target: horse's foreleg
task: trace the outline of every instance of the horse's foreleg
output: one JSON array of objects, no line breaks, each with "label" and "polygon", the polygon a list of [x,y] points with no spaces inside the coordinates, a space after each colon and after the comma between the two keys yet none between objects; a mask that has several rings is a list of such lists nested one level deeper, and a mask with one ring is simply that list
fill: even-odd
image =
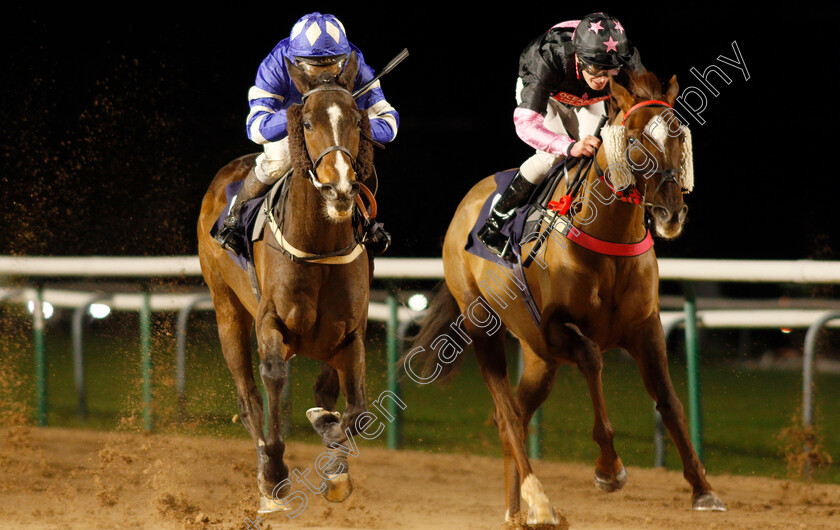
[{"label": "horse's foreleg", "polygon": [[[491,337],[485,331],[474,326],[468,319],[466,323],[470,335],[474,341],[474,347],[481,372],[495,404],[494,420],[498,428],[506,463],[507,509],[506,517],[510,520],[517,515],[519,506],[518,500],[511,502],[511,492],[519,488],[511,487],[510,480],[521,477],[521,496],[529,505],[527,524],[536,524],[559,525],[564,518],[555,512],[540,481],[533,472],[525,448],[525,430],[515,404],[507,372],[504,344],[504,331],[500,329]],[[511,471],[508,462],[512,460],[520,476],[516,477]]]},{"label": "horse's foreleg", "polygon": [[619,490],[626,484],[627,478],[626,470],[614,447],[614,430],[608,417],[601,377],[603,365],[602,353],[597,344],[587,337],[583,335],[575,325],[567,323],[563,325],[573,338],[570,345],[573,351],[572,356],[582,374],[586,380],[592,403],[594,415],[593,432],[593,440],[598,444],[600,449],[599,456],[596,461],[594,483],[601,491],[612,492]]},{"label": "horse's foreleg", "polygon": [[646,389],[656,403],[656,407],[677,449],[683,464],[685,477],[693,489],[693,508],[699,510],[725,510],[724,505],[712,488],[706,477],[705,468],[699,460],[691,443],[684,409],[677,396],[669,376],[664,332],[658,315],[654,315],[643,324],[636,328],[636,333],[626,341],[626,348],[638,364]]},{"label": "horse's foreleg", "polygon": [[[534,413],[548,397],[552,388],[558,365],[554,363],[549,363],[540,357],[526,344],[522,343],[523,368],[519,383],[516,390],[515,401],[520,417],[522,427],[523,441]],[[514,517],[520,510],[520,477],[514,461],[506,458],[505,464],[506,470],[506,482],[508,486],[508,509],[509,517]]]},{"label": "horse's foreleg", "polygon": [[276,316],[263,315],[257,333],[262,359],[259,366],[259,371],[265,390],[267,401],[267,427],[264,442],[258,444],[258,483],[261,494],[261,513],[288,509],[276,501],[285,497],[290,489],[289,471],[284,461],[285,445],[281,432],[281,397],[288,373],[288,366],[282,355],[282,337]]},{"label": "horse's foreleg", "polygon": [[[343,415],[322,406],[309,409],[307,415],[315,430],[322,437],[322,442],[327,449],[327,461],[318,467],[319,474],[324,480],[322,493],[327,500],[334,502],[342,502],[353,492],[349,474],[349,456],[358,457],[359,454],[356,437],[358,433],[357,418],[367,411],[365,391],[365,367],[364,334],[360,331],[355,331],[351,341],[330,360],[329,364],[337,374],[339,383],[345,397],[346,407]],[[325,366],[319,377],[328,389],[330,374]],[[335,398],[330,403],[334,408]],[[316,393],[319,386],[316,382]]]}]

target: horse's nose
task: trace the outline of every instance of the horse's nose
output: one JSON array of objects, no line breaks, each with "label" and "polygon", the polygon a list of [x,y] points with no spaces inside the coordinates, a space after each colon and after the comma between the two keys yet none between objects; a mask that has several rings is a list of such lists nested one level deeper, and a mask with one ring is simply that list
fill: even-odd
[{"label": "horse's nose", "polygon": [[322,183],[320,190],[322,197],[328,200],[336,200],[339,195],[338,191],[333,183]]},{"label": "horse's nose", "polygon": [[683,223],[687,215],[688,207],[687,205],[683,205],[677,213],[677,218],[678,222]]},{"label": "horse's nose", "polygon": [[361,186],[359,182],[354,180],[351,184],[349,192],[348,191],[347,196],[349,199],[353,199],[359,194]]},{"label": "horse's nose", "polygon": [[654,216],[659,223],[676,223],[681,224],[685,219],[688,209],[687,205],[683,205],[682,207],[672,212],[672,211],[663,206],[655,206],[652,208]]},{"label": "horse's nose", "polygon": [[653,214],[657,222],[661,223],[665,223],[669,222],[671,218],[671,214],[669,210],[662,206],[654,206],[652,209]]},{"label": "horse's nose", "polygon": [[359,194],[361,185],[360,183],[354,180],[349,183],[349,185],[344,185],[344,183],[323,183],[320,188],[321,195],[328,200],[352,200]]}]

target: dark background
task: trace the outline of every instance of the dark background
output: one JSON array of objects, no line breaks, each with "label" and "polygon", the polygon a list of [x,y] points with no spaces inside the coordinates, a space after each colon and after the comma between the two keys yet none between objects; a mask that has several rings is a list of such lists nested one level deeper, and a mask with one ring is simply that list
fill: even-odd
[{"label": "dark background", "polygon": [[[675,73],[682,86],[701,86],[688,70],[716,63],[732,77],[730,86],[712,77],[721,95],[709,98],[703,127],[692,122],[697,188],[687,199],[690,211],[684,235],[674,242],[658,241],[658,256],[696,258],[836,259],[835,171],[825,164],[837,53],[829,14],[812,8],[777,15],[723,4],[618,3],[571,6],[535,2],[511,8],[451,9],[451,5],[423,3],[360,4],[321,2],[254,11],[250,5],[213,10],[134,5],[119,14],[69,7],[50,9],[10,8],[3,18],[0,99],[0,252],[35,255],[167,255],[196,253],[195,225],[202,196],[216,171],[233,158],[261,149],[246,138],[247,94],[259,64],[302,14],[316,10],[337,15],[370,65],[379,70],[404,47],[411,56],[382,80],[386,97],[402,116],[398,139],[377,154],[380,217],[395,239],[389,256],[439,256],[441,239],[458,202],[475,182],[496,171],[518,166],[533,151],[516,137],[512,121],[518,54],[529,41],[557,22],[603,10],[619,18],[642,55],[643,64],[666,81]],[[751,77],[747,82],[737,69],[717,63],[718,54],[734,58],[731,42],[737,41]]]}]

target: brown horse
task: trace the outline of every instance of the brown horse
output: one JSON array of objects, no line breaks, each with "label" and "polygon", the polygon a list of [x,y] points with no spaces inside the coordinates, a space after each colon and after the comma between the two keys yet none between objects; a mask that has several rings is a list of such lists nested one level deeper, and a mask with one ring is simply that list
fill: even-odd
[{"label": "brown horse", "polygon": [[[280,432],[280,399],[287,372],[287,362],[297,354],[324,362],[315,386],[315,407],[306,413],[328,450],[327,458],[316,463],[318,474],[325,479],[319,488],[329,501],[343,501],[352,490],[348,472],[347,451],[341,448],[355,432],[356,418],[366,411],[364,346],[372,266],[352,220],[362,180],[371,174],[372,162],[369,121],[358,109],[351,92],[358,67],[355,52],[341,75],[321,74],[313,78],[287,59],[287,68],[304,101],[288,110],[289,143],[294,173],[286,179],[285,191],[272,212],[277,222],[263,230],[261,239],[253,244],[254,268],[260,289],[253,289],[248,273],[236,264],[209,233],[225,206],[225,186],[246,176],[257,155],[244,156],[229,163],[218,172],[204,197],[198,224],[199,255],[202,272],[212,294],[223,353],[236,384],[241,421],[256,443],[258,456],[258,485],[261,496],[260,513],[289,509],[278,501],[290,491],[289,471],[283,460],[285,445]],[[253,376],[250,335],[254,323],[260,358],[259,371],[267,396],[267,416]],[[347,403],[343,416],[334,411],[340,386]]]},{"label": "brown horse", "polygon": [[[693,489],[693,508],[703,510],[726,509],[707,481],[705,471],[691,444],[683,410],[668,374],[665,339],[659,315],[658,268],[654,249],[623,253],[620,249],[634,249],[650,240],[646,212],[657,235],[669,240],[680,234],[687,210],[682,194],[693,186],[689,132],[678,123],[672,108],[679,88],[673,76],[664,95],[655,74],[646,73],[632,79],[630,90],[612,82],[612,124],[604,128],[604,140],[596,155],[597,167],[607,168],[606,177],[600,177],[595,164],[587,171],[574,204],[571,234],[585,233],[619,251],[599,253],[552,232],[548,239],[523,244],[522,256],[531,253],[534,260],[521,277],[506,267],[467,252],[464,248],[484,202],[496,190],[493,176],[478,182],[461,202],[448,229],[443,246],[445,284],[434,299],[415,341],[415,347],[404,359],[406,372],[416,381],[427,382],[453,373],[454,357],[467,343],[473,346],[483,376],[493,398],[506,469],[506,521],[520,522],[520,495],[528,504],[527,524],[565,525],[563,516],[555,512],[526,455],[526,430],[534,412],[548,398],[559,364],[574,363],[586,379],[595,414],[593,437],[601,449],[595,464],[595,484],[604,491],[614,491],[625,485],[627,473],[613,446],[614,431],[608,419],[601,381],[602,351],[620,346],[637,361],[646,389],[653,398],[683,461],[684,475]],[[504,342],[505,328],[520,340],[525,365],[515,395],[507,375]],[[529,289],[540,317],[534,320],[523,302],[525,289]],[[566,181],[554,191],[553,199],[562,204]]]}]

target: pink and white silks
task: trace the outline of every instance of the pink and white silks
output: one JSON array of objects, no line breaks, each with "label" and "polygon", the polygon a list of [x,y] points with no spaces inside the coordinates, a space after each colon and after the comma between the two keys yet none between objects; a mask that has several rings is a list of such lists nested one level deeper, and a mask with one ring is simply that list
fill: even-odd
[{"label": "pink and white silks", "polygon": [[528,145],[538,150],[554,155],[561,155],[568,156],[571,147],[575,142],[571,137],[551,131],[544,124],[544,116],[537,112],[523,108],[516,108],[514,112],[514,122],[517,135]]}]

